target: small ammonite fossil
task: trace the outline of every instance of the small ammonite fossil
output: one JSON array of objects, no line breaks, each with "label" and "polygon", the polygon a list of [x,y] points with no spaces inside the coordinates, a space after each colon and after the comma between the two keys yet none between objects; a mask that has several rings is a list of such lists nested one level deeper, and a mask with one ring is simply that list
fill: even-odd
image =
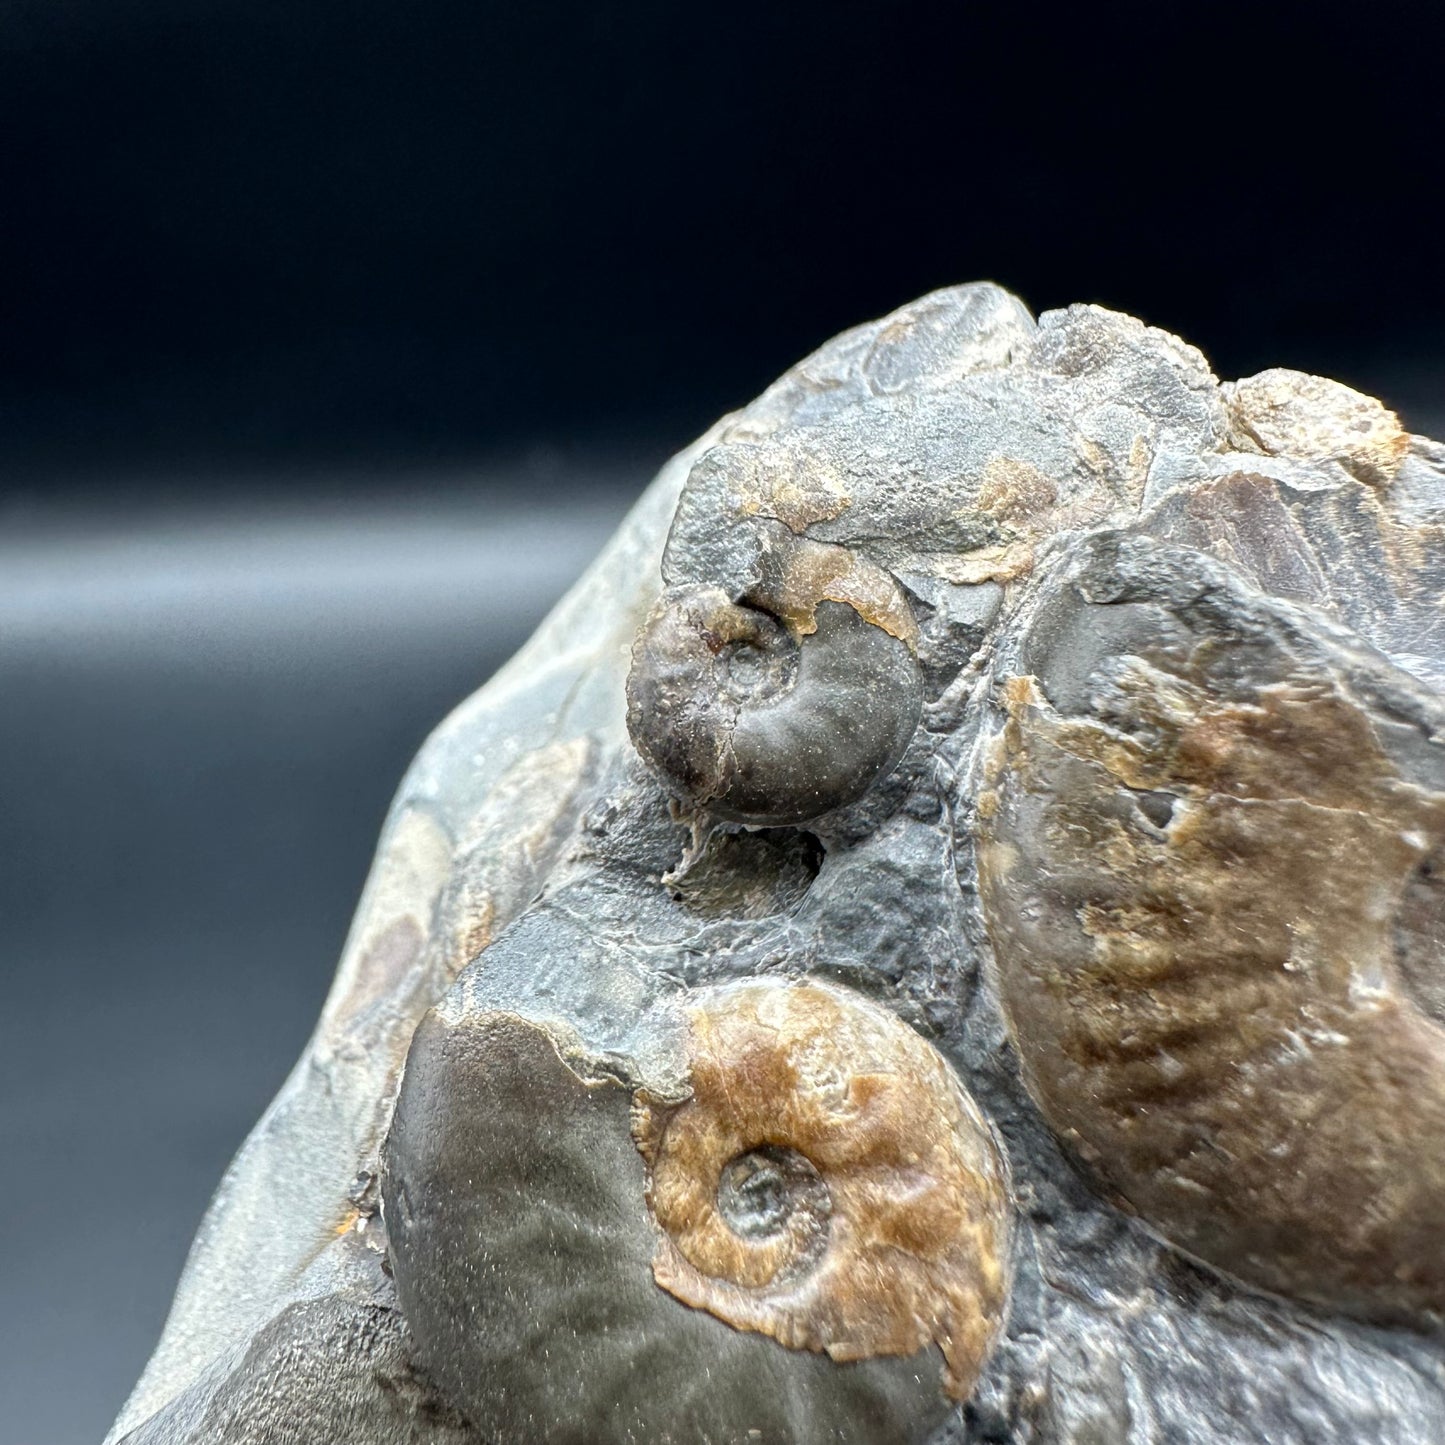
[{"label": "small ammonite fossil", "polygon": [[943,1057],[892,1014],[832,987],[757,981],[659,1003],[633,1034],[634,1053],[591,1052],[571,1026],[516,1002],[503,1009],[440,1008],[426,1018],[414,1040],[385,1154],[384,1211],[398,1294],[422,1367],[487,1438],[600,1445],[637,1441],[897,1445],[926,1440],[968,1393],[1003,1324],[1009,1280],[1010,1208],[1005,1165],[981,1117]]},{"label": "small ammonite fossil", "polygon": [[990,784],[981,798],[980,884],[1004,1002],[1030,1087],[1050,1122],[1122,1200],[1176,1245],[1254,1285],[1374,1319],[1416,1321],[1445,1312],[1445,1021],[1438,988],[1445,895],[1433,870],[1445,844],[1445,714],[1435,696],[1374,651],[1305,610],[1251,593],[1213,561],[1139,537],[1104,536],[1087,545],[1038,619],[1007,688],[1008,719],[994,744]]},{"label": "small ammonite fossil", "polygon": [[[797,824],[854,801],[897,763],[919,724],[921,691],[916,620],[900,587],[885,570],[845,547],[811,541],[778,527],[749,526],[753,544],[746,578],[727,586],[714,579],[667,587],[636,641],[627,687],[629,731],[637,748],[683,801],[725,820],[757,825]],[[698,465],[716,464],[716,451]]]},{"label": "small ammonite fossil", "polygon": [[658,1283],[680,1299],[743,1329],[761,1331],[791,1348],[823,1351],[840,1362],[878,1355],[911,1355],[934,1342],[943,1353],[945,1391],[955,1399],[967,1397],[1001,1322],[1007,1289],[1009,1217],[1004,1165],[985,1123],[943,1058],[895,1016],[827,986],[750,983],[705,992],[687,1008],[690,1098],[678,1105],[641,1103],[634,1132],[650,1167],[649,1204],[662,1233],[653,1267]]}]

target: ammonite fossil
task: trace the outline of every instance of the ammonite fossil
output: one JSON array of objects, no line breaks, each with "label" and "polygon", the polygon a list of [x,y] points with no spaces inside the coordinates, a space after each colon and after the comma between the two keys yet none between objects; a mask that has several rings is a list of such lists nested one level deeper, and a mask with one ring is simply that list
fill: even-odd
[{"label": "ammonite fossil", "polygon": [[1264,1287],[1380,1319],[1445,1312],[1445,1012],[1439,1007],[1445,896],[1435,875],[1445,846],[1445,706],[1417,680],[1306,611],[1251,594],[1216,563],[1143,537],[1102,536],[1075,557],[1040,614],[1006,690],[1007,723],[993,745],[990,786],[981,799],[980,876],[1004,1001],[1031,1086],[1052,1123],[1132,1209],[1192,1253]]},{"label": "ammonite fossil", "polygon": [[515,660],[428,741],[397,801],[332,994],[303,1061],[236,1161],[197,1241],[162,1342],[110,1445],[369,1445],[547,1441],[592,1445],[905,1445],[1445,1445],[1445,447],[1408,434],[1386,406],[1334,382],[1281,369],[1222,384],[1193,346],[1131,318],[1086,305],[1034,317],[997,286],[941,291],[833,340],[671,462],[594,570]]},{"label": "ammonite fossil", "polygon": [[941,1056],[891,1015],[829,988],[758,983],[706,992],[688,1006],[688,1099],[676,1105],[643,1101],[633,1130],[650,1169],[649,1204],[663,1235],[653,1266],[658,1283],[670,1293],[741,1328],[760,1330],[790,1347],[823,1351],[837,1360],[911,1354],[936,1343],[944,1355],[947,1394],[966,1398],[1003,1317],[1006,1293],[1009,1212],[1004,1167],[982,1118]]},{"label": "ammonite fossil", "polygon": [[628,682],[628,725],[635,743],[682,799],[723,819],[756,824],[800,823],[855,800],[896,763],[915,732],[921,706],[916,623],[899,587],[882,570],[837,547],[791,541],[780,547],[785,561],[763,569],[767,576],[736,598],[715,583],[668,588],[637,640]]},{"label": "ammonite fossil", "polygon": [[651,1043],[629,1058],[592,1052],[569,1027],[539,1014],[474,1009],[477,992],[429,1018],[417,1032],[386,1154],[386,1212],[397,1289],[423,1364],[482,1430],[516,1441],[921,1440],[971,1386],[1003,1319],[1010,1248],[1006,1172],[986,1126],[949,1067],[917,1034],[872,1004],[818,984],[757,983],[708,990],[685,1008],[663,1002],[640,1026]]},{"label": "ammonite fossil", "polygon": [[970,1389],[1005,1317],[1010,1210],[1004,1165],[981,1116],[942,1057],[891,1014],[835,988],[761,981],[703,992],[684,1011],[665,1003],[642,1026],[659,1050],[651,1062],[591,1053],[567,1026],[543,1017],[456,1004],[427,1018],[414,1041],[386,1157],[386,1215],[399,1296],[423,1365],[487,1436],[519,1441],[921,1440]]}]

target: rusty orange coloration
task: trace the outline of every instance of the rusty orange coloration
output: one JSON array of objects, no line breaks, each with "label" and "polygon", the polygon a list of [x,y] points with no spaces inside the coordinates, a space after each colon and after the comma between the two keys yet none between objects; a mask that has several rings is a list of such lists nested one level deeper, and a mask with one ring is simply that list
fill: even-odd
[{"label": "rusty orange coloration", "polygon": [[634,1117],[634,1135],[649,1166],[648,1202],[661,1233],[653,1270],[658,1284],[678,1298],[741,1329],[765,1333],[790,1348],[825,1352],[838,1361],[913,1354],[935,1343],[944,1355],[944,1390],[955,1400],[968,1396],[1002,1322],[1007,1294],[1010,1220],[1005,1165],[984,1122],[943,1057],[895,1016],[827,986],[756,982],[712,990],[689,1010],[690,1098],[676,1107],[640,1098]]}]

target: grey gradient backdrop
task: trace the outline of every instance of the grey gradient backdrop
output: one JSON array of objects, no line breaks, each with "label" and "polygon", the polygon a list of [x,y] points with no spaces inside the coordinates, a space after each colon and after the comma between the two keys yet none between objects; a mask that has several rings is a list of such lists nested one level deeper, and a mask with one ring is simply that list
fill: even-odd
[{"label": "grey gradient backdrop", "polygon": [[0,1334],[0,1440],[6,1445],[74,1445],[99,1439],[153,1346],[193,1231],[227,1161],[292,1066],[318,1011],[391,793],[424,734],[523,640],[615,526],[639,481],[635,470],[597,465],[560,478],[553,467],[479,467],[470,475],[404,477],[359,499],[259,486],[233,506],[135,494],[125,502],[0,507],[0,1147],[6,1198]]}]

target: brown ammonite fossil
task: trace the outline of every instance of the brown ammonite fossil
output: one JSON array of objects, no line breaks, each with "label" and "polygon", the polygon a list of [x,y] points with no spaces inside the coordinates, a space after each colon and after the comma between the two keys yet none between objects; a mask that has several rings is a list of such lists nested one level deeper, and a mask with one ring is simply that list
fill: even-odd
[{"label": "brown ammonite fossil", "polygon": [[[918,728],[922,695],[917,622],[905,593],[890,572],[850,547],[812,540],[789,527],[848,508],[846,497],[805,493],[773,476],[766,487],[756,473],[765,466],[766,448],[716,446],[692,470],[690,506],[743,508],[721,546],[681,572],[663,559],[668,584],[635,641],[627,684],[627,725],[634,744],[676,797],[719,818],[759,826],[803,823],[856,800],[895,767]],[[799,483],[817,488],[817,478],[804,474]],[[714,495],[721,485],[729,500]]]},{"label": "brown ammonite fossil", "polygon": [[497,999],[479,965],[422,1024],[413,1043],[384,1157],[383,1200],[392,1269],[418,1360],[449,1401],[491,1439],[594,1445],[732,1445],[760,1439],[786,1445],[912,1445],[928,1439],[970,1391],[1004,1323],[1010,1279],[1011,1205],[1005,1163],[987,1127],[944,1057],[883,1008],[830,985],[755,980],[656,1000],[608,1040],[589,1044],[551,999]]},{"label": "brown ammonite fossil", "polygon": [[820,984],[744,983],[705,992],[687,1005],[689,1098],[677,1105],[640,1098],[633,1131],[649,1167],[648,1204],[662,1234],[652,1266],[659,1286],[739,1328],[768,1334],[789,1348],[823,1352],[839,1361],[915,1353],[935,1343],[944,1355],[944,1390],[954,1400],[967,1397],[1003,1319],[1008,1280],[1009,1210],[1005,1165],[980,1114],[941,1055],[897,1018],[875,1006]]},{"label": "brown ammonite fossil", "polygon": [[1030,1089],[1049,1121],[1114,1195],[1177,1246],[1255,1286],[1377,1320],[1419,1322],[1445,1314],[1445,1013],[1441,1006],[1445,831],[1445,714],[1437,697],[1383,657],[1309,611],[1251,593],[1213,561],[1142,537],[1111,535],[1089,542],[1040,612],[1003,691],[1008,717],[994,741],[981,808],[979,879],[1004,1004]]}]

